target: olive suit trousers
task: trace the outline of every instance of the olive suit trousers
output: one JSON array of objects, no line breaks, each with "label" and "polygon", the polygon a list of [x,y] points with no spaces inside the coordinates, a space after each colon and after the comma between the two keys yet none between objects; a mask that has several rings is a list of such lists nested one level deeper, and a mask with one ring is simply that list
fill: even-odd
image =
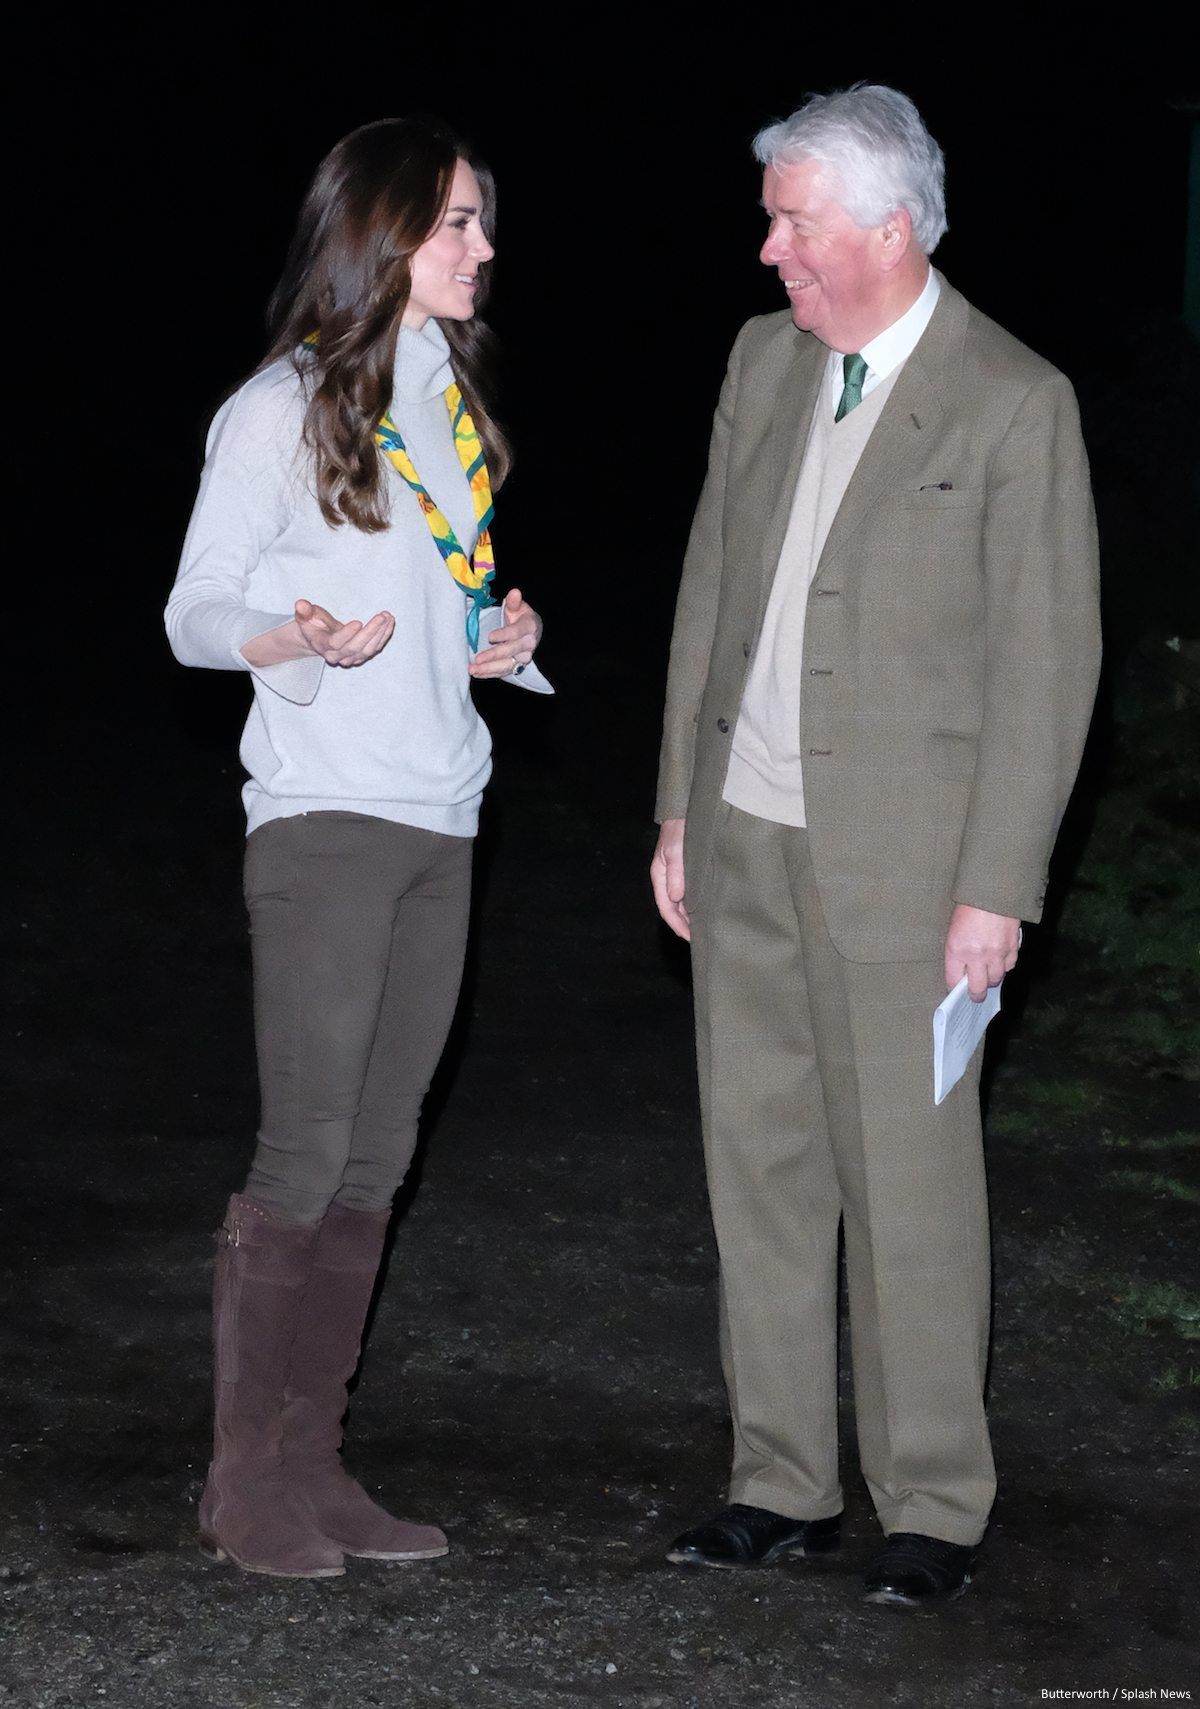
[{"label": "olive suit trousers", "polygon": [[844,1228],[859,1459],[884,1532],[918,1532],[964,1546],[980,1541],[994,1496],[995,1478],[983,1402],[989,1326],[990,1255],[978,1093],[979,1050],[968,1072],[939,1107],[934,1105],[932,1015],[946,993],[942,963],[856,963],[839,956],[826,929],[805,832],[722,806],[711,870],[691,917],[700,1085],[709,1189],[720,1258],[722,1359],[733,1418],[734,1454],[730,1499],[799,1519],[831,1517],[843,1507],[838,1468],[838,1230]]}]

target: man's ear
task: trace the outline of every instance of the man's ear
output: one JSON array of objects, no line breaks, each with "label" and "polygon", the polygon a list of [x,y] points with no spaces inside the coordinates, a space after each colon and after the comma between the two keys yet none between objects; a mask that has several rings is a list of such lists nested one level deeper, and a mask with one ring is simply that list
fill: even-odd
[{"label": "man's ear", "polygon": [[910,246],[912,237],[912,216],[906,208],[900,208],[893,211],[877,230],[880,238],[879,251],[882,270],[889,273],[902,261]]}]

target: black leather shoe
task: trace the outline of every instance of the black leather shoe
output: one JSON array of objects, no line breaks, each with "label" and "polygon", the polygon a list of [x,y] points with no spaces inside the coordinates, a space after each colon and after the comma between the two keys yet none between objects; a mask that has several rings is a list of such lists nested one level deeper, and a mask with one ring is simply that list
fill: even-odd
[{"label": "black leather shoe", "polygon": [[837,1549],[840,1541],[840,1515],[813,1521],[795,1520],[752,1505],[731,1504],[702,1525],[677,1537],[666,1556],[673,1563],[732,1569],[768,1565],[783,1559],[826,1555]]},{"label": "black leather shoe", "polygon": [[863,1601],[889,1606],[918,1608],[960,1597],[970,1583],[978,1552],[976,1548],[958,1545],[921,1534],[897,1532],[891,1535],[865,1575]]}]

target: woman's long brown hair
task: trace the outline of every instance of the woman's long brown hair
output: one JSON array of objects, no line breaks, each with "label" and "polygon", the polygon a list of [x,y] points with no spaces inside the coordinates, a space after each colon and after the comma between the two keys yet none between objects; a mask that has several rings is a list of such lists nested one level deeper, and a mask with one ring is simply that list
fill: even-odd
[{"label": "woman's long brown hair", "polygon": [[[391,403],[397,334],[411,288],[411,257],[438,226],[447,206],[457,162],[462,158],[474,171],[482,193],[482,226],[493,241],[495,197],[492,175],[448,128],[432,118],[385,119],[362,127],[339,142],[320,165],[304,202],[283,274],[267,311],[272,341],[261,368],[282,357],[291,359],[304,378],[308,397],[303,436],[312,456],[316,493],[325,520],[334,527],[346,520],[367,533],[388,527],[387,500],[373,431]],[[512,462],[510,447],[482,401],[492,334],[477,320],[438,320],[449,344],[453,372],[480,435],[493,490],[499,487]],[[478,267],[477,304],[486,299],[490,262]],[[313,357],[300,354],[303,341],[315,332],[320,336]]]}]

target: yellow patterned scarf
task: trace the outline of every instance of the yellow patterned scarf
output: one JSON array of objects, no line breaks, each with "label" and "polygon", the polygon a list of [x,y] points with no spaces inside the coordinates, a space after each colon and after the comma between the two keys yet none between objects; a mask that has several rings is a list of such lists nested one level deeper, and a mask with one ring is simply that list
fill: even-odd
[{"label": "yellow patterned scarf", "polygon": [[478,434],[457,385],[452,383],[444,394],[451,421],[456,451],[470,485],[478,532],[473,561],[467,558],[448,521],[422,484],[391,416],[385,413],[375,433],[376,444],[415,493],[436,544],[455,582],[474,597],[467,618],[467,635],[473,653],[479,649],[479,612],[494,603],[489,586],[495,574],[489,530],[494,513],[488,474]]},{"label": "yellow patterned scarf", "polygon": [[[489,529],[494,513],[489,478],[479,436],[456,383],[451,383],[444,395],[450,417],[457,455],[469,482],[477,524],[477,539],[472,561],[467,558],[450,525],[421,482],[399,432],[389,414],[384,415],[374,436],[378,446],[416,495],[435,542],[455,582],[474,597],[466,622],[467,637],[473,653],[479,649],[479,612],[495,603],[490,586],[495,572]],[[303,345],[314,350],[319,346],[319,332],[312,332],[304,338]]]}]

